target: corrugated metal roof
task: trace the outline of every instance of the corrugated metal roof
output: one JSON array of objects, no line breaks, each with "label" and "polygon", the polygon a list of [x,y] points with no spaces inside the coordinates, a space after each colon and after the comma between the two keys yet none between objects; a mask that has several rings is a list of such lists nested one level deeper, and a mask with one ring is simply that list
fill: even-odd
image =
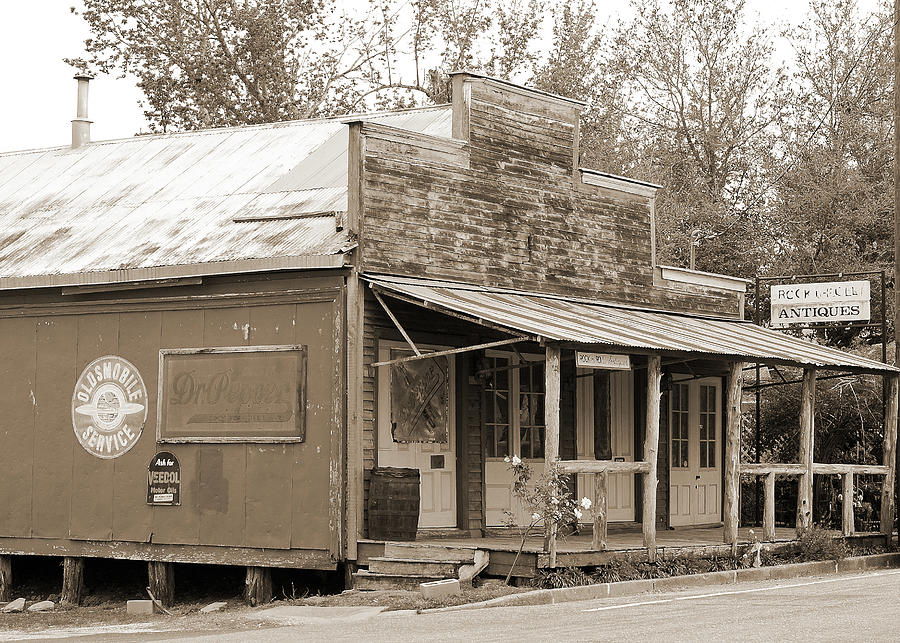
[{"label": "corrugated metal roof", "polygon": [[898,370],[892,366],[740,321],[700,317],[576,301],[562,298],[504,291],[466,285],[377,275],[365,277],[371,283],[393,295],[414,303],[421,303],[449,312],[458,313],[487,324],[525,333],[543,339],[627,349],[639,349],[683,354],[687,353],[739,359],[754,362],[784,363],[875,372]]},{"label": "corrugated metal roof", "polygon": [[119,281],[135,274],[212,274],[210,266],[194,270],[188,266],[219,262],[224,269],[259,269],[256,265],[317,266],[335,264],[322,258],[342,253],[350,245],[347,232],[336,230],[333,212],[347,209],[347,120],[353,118],[438,136],[451,136],[451,109],[440,107],[346,117],[140,137],[95,143],[76,149],[67,147],[0,154],[0,288],[95,283],[102,274]]}]

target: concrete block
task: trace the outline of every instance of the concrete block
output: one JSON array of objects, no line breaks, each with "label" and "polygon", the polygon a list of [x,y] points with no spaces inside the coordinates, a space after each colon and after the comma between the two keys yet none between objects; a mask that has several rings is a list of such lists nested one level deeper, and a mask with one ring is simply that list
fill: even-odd
[{"label": "concrete block", "polygon": [[54,609],[55,605],[52,601],[47,600],[34,603],[27,608],[27,611],[41,612],[50,611]]},{"label": "concrete block", "polygon": [[608,596],[612,597],[629,596],[653,591],[653,580],[649,579],[640,579],[642,580],[622,581],[609,584],[609,591]]},{"label": "concrete block", "polygon": [[156,613],[155,604],[150,600],[128,600],[126,606],[126,610],[129,615],[150,615]]},{"label": "concrete block", "polygon": [[777,567],[760,567],[758,568],[750,568],[737,570],[737,580],[741,582],[749,582],[767,580],[773,578],[773,570],[777,569]]},{"label": "concrete block", "polygon": [[419,586],[422,596],[427,599],[437,599],[442,597],[459,595],[461,591],[459,579],[445,579],[421,583]]},{"label": "concrete block", "polygon": [[19,598],[8,603],[4,606],[0,612],[5,613],[14,613],[23,611],[25,607],[25,598]]},{"label": "concrete block", "polygon": [[222,611],[226,607],[227,603],[222,601],[217,601],[219,602],[214,602],[204,607],[199,611],[202,613],[208,613]]}]

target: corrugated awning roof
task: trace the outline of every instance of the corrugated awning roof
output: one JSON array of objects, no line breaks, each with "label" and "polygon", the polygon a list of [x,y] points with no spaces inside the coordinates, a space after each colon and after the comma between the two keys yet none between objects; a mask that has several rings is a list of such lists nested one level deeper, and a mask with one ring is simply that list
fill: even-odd
[{"label": "corrugated awning roof", "polygon": [[365,277],[373,286],[394,297],[441,311],[463,316],[479,323],[528,334],[540,339],[639,351],[678,354],[699,354],[715,358],[738,359],[743,361],[823,367],[862,372],[897,372],[892,366],[754,325],[744,321],[702,317],[600,304],[594,304],[562,298],[497,290],[477,286],[404,278],[371,275]]},{"label": "corrugated awning roof", "polygon": [[[342,265],[341,254],[353,245],[346,231],[336,229],[334,212],[347,210],[348,117],[342,117],[131,138],[91,143],[76,149],[65,147],[0,154],[0,289],[111,282],[256,270],[331,267]],[[438,136],[451,136],[451,108],[443,106],[357,116],[361,120]]]}]

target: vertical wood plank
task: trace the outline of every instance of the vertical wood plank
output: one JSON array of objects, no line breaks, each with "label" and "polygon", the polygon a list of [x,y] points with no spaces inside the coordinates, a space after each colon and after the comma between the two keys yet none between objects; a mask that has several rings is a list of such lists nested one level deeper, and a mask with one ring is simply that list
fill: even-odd
[{"label": "vertical wood plank", "polygon": [[[5,479],[16,483],[0,485],[0,536],[19,537],[31,537],[33,527],[33,479],[35,460],[41,457],[43,448],[35,449],[36,365],[36,320],[32,318],[18,319],[3,319],[0,323],[0,366],[0,408],[2,412],[0,427],[0,469]],[[66,426],[57,426],[56,441],[68,443],[69,435],[62,432]],[[43,462],[37,468],[44,466]]]},{"label": "vertical wood plank", "polygon": [[[545,380],[545,471],[549,473],[553,470],[559,458],[560,418],[560,347],[549,344],[546,348]],[[549,562],[551,569],[556,566],[557,545],[556,540],[557,524],[551,521],[546,539],[549,552]]]},{"label": "vertical wood plank", "polygon": [[774,473],[768,473],[765,477],[763,528],[763,540],[771,542],[775,540],[775,481],[776,477]]},{"label": "vertical wood plank", "polygon": [[[113,472],[115,459],[101,459],[86,451],[77,441],[72,440],[73,457],[71,497],[71,512],[69,524],[70,537],[78,539],[107,540],[112,538],[112,514],[114,483]],[[90,362],[102,356],[118,354],[118,313],[82,315],[77,318],[77,358],[76,379]],[[74,379],[69,385],[67,401],[71,400],[71,391],[75,384]],[[71,431],[71,418],[68,423]]]},{"label": "vertical wood plank", "polygon": [[855,534],[855,519],[853,502],[854,496],[854,476],[853,472],[848,472],[843,474],[842,479],[842,532],[844,536],[849,536]]},{"label": "vertical wood plank", "polygon": [[[346,383],[347,389],[347,411],[346,416],[347,438],[347,505],[346,510],[347,532],[347,548],[346,555],[349,560],[356,560],[358,539],[363,537],[364,477],[363,439],[364,430],[363,387],[365,297],[362,285],[355,270],[347,279],[347,361]],[[464,458],[465,451],[460,451],[460,456]],[[462,528],[468,528],[467,524],[461,523]],[[457,474],[462,479],[462,471]],[[457,435],[463,435],[460,430]]]},{"label": "vertical wood plank", "polygon": [[605,471],[595,475],[595,501],[596,505],[595,509],[593,530],[592,549],[596,551],[607,550],[608,514],[608,472]]},{"label": "vertical wood plank", "polygon": [[76,441],[73,431],[70,402],[77,377],[76,368],[77,320],[76,316],[61,316],[39,320],[37,327],[37,359],[35,381],[35,442],[43,447],[34,451],[35,464],[33,478],[34,497],[33,512],[34,536],[64,538],[68,536],[70,517],[70,497],[72,490],[73,455],[75,450],[84,451]]},{"label": "vertical wood plank", "polygon": [[894,375],[889,376],[888,395],[885,408],[883,451],[883,464],[890,469],[884,480],[882,489],[881,510],[881,531],[890,539],[893,533],[894,523],[894,502],[896,467],[896,453],[898,410],[898,395],[900,395],[900,377]]},{"label": "vertical wood plank", "polygon": [[643,460],[649,463],[650,472],[645,475],[642,493],[642,527],[644,547],[648,549],[648,557],[651,562],[656,561],[656,495],[658,480],[657,463],[660,421],[661,377],[661,358],[657,355],[650,355],[648,359],[647,380],[646,421],[643,454]]},{"label": "vertical wood plank", "polygon": [[812,508],[814,433],[816,369],[812,366],[804,369],[801,394],[800,431],[799,463],[805,467],[806,471],[799,480],[797,507],[797,520],[796,525],[798,530],[810,525],[813,519]]},{"label": "vertical wood plank", "polygon": [[724,483],[725,487],[724,502],[724,542],[732,545],[732,552],[736,551],[738,536],[740,501],[739,503],[739,481],[741,400],[742,388],[742,370],[745,364],[741,362],[730,363],[726,383],[726,398],[725,457]]},{"label": "vertical wood plank", "polygon": [[84,571],[85,559],[78,557],[64,557],[63,562],[63,574],[62,587],[60,597],[60,603],[64,605],[80,605],[83,597],[84,583]]},{"label": "vertical wood plank", "polygon": [[164,606],[168,607],[174,604],[175,579],[174,574],[174,563],[155,561],[148,561],[148,579],[149,589],[153,597]]},{"label": "vertical wood plank", "polygon": [[[189,444],[166,444],[164,449],[173,453],[179,460],[182,470],[181,507],[152,507],[152,516],[153,542],[169,544],[199,544],[199,455],[197,446]],[[194,348],[203,346],[203,309],[193,310],[163,311],[161,321],[160,348]],[[157,399],[157,393],[151,393],[152,399]],[[155,426],[144,430],[155,430]]]},{"label": "vertical wood plank", "polygon": [[12,600],[12,584],[13,582],[11,556],[5,555],[0,555],[0,602],[8,602]]},{"label": "vertical wood plank", "polygon": [[128,452],[113,460],[113,473],[114,485],[112,515],[113,538],[119,540],[147,542],[152,534],[152,507],[146,504],[147,484],[145,476],[136,474],[145,471],[156,450],[155,434],[156,430],[158,358],[162,313],[150,312],[120,313],[119,318],[118,354],[136,367],[147,388],[147,416],[141,437]]}]

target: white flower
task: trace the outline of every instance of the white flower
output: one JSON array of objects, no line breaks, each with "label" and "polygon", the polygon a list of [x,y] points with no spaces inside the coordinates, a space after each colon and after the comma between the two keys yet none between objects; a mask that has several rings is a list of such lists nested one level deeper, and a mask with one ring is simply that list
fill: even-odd
[{"label": "white flower", "polygon": [[510,462],[510,458],[509,456],[505,456],[504,458],[504,462],[508,463]]},{"label": "white flower", "polygon": [[586,510],[588,510],[591,508],[592,504],[591,500],[587,497],[583,497],[580,503],[581,507]]},{"label": "white flower", "polygon": [[518,456],[514,455],[512,457],[512,464],[516,465],[521,464],[521,460]]},{"label": "white flower", "polygon": [[554,505],[558,505],[559,501],[560,500],[556,497],[552,497],[550,500],[550,502]]},{"label": "white flower", "polygon": [[578,508],[574,509],[574,514],[576,518],[577,519],[581,519],[583,514],[582,513]]},{"label": "white flower", "polygon": [[751,536],[755,535],[755,533],[753,529],[750,529],[749,531],[749,535]]},{"label": "white flower", "polygon": [[535,521],[537,521],[541,519],[541,515],[538,513],[536,512],[532,514],[532,519]]}]

